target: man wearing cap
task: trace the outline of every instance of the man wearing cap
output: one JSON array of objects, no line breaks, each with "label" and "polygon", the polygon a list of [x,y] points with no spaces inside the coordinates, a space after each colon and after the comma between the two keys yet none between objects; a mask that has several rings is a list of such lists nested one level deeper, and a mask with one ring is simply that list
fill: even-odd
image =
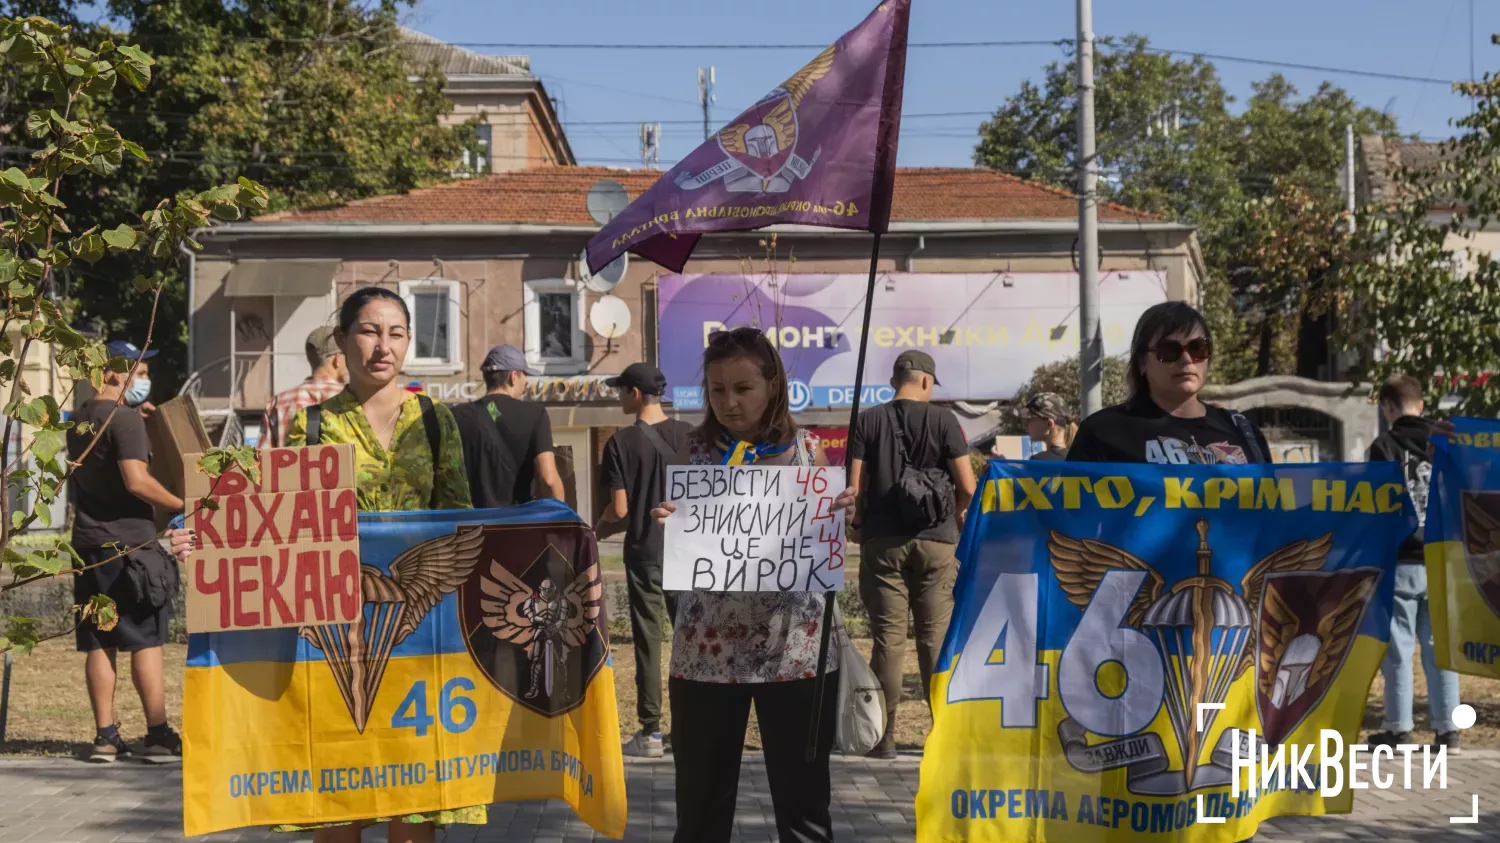
[{"label": "man wearing cap", "polygon": [[615,432],[603,450],[601,484],[609,496],[595,529],[600,538],[623,531],[625,535],[623,551],[636,665],[636,699],[640,730],[623,746],[623,754],[640,757],[661,757],[665,748],[660,728],[662,696],[661,649],[665,620],[675,616],[675,599],[662,591],[663,531],[649,513],[655,503],[665,499],[666,466],[679,461],[677,455],[685,450],[691,425],[667,418],[660,405],[667,381],[660,370],[645,363],[634,363],[605,384],[619,391],[622,410],[636,418],[634,425]]},{"label": "man wearing cap", "polygon": [[886,728],[880,743],[868,754],[873,758],[895,757],[894,726],[902,689],[903,662],[909,609],[914,616],[919,668],[926,700],[931,674],[952,613],[959,525],[976,485],[963,432],[951,411],[930,405],[934,387],[939,385],[934,358],[916,349],[902,353],[895,364],[890,384],[897,390],[891,404],[862,412],[848,441],[849,483],[859,493],[853,525],[863,545],[859,577],[860,596],[869,614],[873,645],[871,668],[879,676],[886,700]]},{"label": "man wearing cap", "polygon": [[[120,735],[114,709],[117,652],[130,653],[132,674],[148,727],[141,753],[145,760],[160,763],[181,760],[181,739],[167,722],[163,656],[178,579],[177,564],[158,546],[153,507],[170,512],[182,512],[183,501],[163,487],[149,472],[151,448],[140,410],[150,393],[149,361],[157,351],[142,352],[132,343],[114,340],[105,346],[111,358],[122,358],[131,366],[125,371],[109,371],[95,396],[77,408],[71,420],[78,423],[67,434],[69,454],[83,457],[67,484],[75,513],[71,542],[86,568],[73,578],[74,604],[86,605],[98,594],[114,600],[118,623],[108,632],[85,620],[75,632],[77,649],[85,654],[85,679],[98,730],[87,760],[106,763],[134,753]],[[90,431],[81,434],[80,425],[87,423]]]},{"label": "man wearing cap", "polygon": [[301,410],[322,403],[343,391],[347,376],[346,360],[334,337],[334,331],[331,327],[321,326],[311,331],[306,340],[305,352],[311,371],[310,376],[301,383],[276,395],[268,406],[263,416],[261,442],[263,447],[281,447],[285,445],[285,436],[291,420]]},{"label": "man wearing cap", "polygon": [[1049,461],[1061,461],[1066,460],[1069,445],[1076,426],[1070,424],[1069,411],[1061,396],[1051,392],[1042,392],[1033,395],[1027,402],[1023,414],[1027,434],[1032,443],[1041,445],[1042,449],[1030,454],[1029,459]]},{"label": "man wearing cap", "polygon": [[545,406],[524,400],[527,378],[536,376],[520,350],[507,344],[492,348],[480,367],[488,393],[473,403],[452,408],[460,432],[473,505],[477,508],[501,507],[522,504],[543,496],[565,501],[566,493],[557,469],[550,421]]}]

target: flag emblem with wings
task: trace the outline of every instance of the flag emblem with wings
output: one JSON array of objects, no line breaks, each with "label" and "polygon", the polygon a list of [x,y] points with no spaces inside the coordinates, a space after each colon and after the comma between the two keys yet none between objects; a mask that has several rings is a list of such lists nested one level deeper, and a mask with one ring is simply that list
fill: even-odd
[{"label": "flag emblem with wings", "polygon": [[389,575],[370,565],[360,565],[363,614],[360,623],[300,628],[300,635],[314,647],[322,651],[358,731],[364,731],[393,649],[415,631],[431,609],[468,579],[483,541],[482,529],[473,526],[414,546],[390,562]]},{"label": "flag emblem with wings", "polygon": [[1268,554],[1252,566],[1236,588],[1230,581],[1213,575],[1208,521],[1200,519],[1195,525],[1199,538],[1196,575],[1184,578],[1168,589],[1164,577],[1149,564],[1119,547],[1095,540],[1072,538],[1052,530],[1047,548],[1059,586],[1071,603],[1085,610],[1107,573],[1115,569],[1145,573],[1124,623],[1141,631],[1154,642],[1166,682],[1164,703],[1182,755],[1184,791],[1229,782],[1228,772],[1202,760],[1217,711],[1208,711],[1200,733],[1195,717],[1200,703],[1224,703],[1233,683],[1255,662],[1251,631],[1267,580],[1273,575],[1322,569],[1332,545],[1332,535],[1294,542]]},{"label": "flag emblem with wings", "polygon": [[789,191],[796,180],[807,178],[822,151],[816,149],[810,158],[799,156],[796,150],[801,128],[798,109],[814,85],[832,70],[836,54],[836,45],[827,48],[790,78],[717,133],[718,146],[729,158],[695,176],[683,172],[675,182],[679,188],[696,189],[722,178],[726,189],[733,192],[782,193]]},{"label": "flag emblem with wings", "polygon": [[536,533],[507,532],[493,527],[491,538],[460,595],[461,625],[474,662],[495,687],[521,705],[549,718],[570,710],[582,702],[589,681],[603,664],[607,651],[604,637],[603,586],[592,543],[586,540],[580,527],[577,542],[567,542],[562,535],[541,533],[538,543],[517,544]]},{"label": "flag emblem with wings", "polygon": [[1382,574],[1379,568],[1355,568],[1336,571],[1294,571],[1268,574],[1265,578],[1259,615],[1256,648],[1256,701],[1264,738],[1269,744],[1280,745],[1317,706],[1331,687],[1348,656]]},{"label": "flag emblem with wings", "polygon": [[1462,494],[1462,513],[1465,553],[1468,569],[1478,591],[1491,611],[1500,617],[1500,493],[1465,490]]}]

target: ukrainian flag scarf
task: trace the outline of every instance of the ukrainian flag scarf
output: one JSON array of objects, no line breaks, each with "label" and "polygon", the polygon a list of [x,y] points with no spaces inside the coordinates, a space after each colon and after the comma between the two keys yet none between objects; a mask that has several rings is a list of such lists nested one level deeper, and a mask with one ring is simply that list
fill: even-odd
[{"label": "ukrainian flag scarf", "polygon": [[715,445],[725,454],[722,465],[751,465],[763,458],[775,457],[787,451],[792,443],[778,443],[764,442],[756,444],[736,439],[726,432],[721,433]]}]

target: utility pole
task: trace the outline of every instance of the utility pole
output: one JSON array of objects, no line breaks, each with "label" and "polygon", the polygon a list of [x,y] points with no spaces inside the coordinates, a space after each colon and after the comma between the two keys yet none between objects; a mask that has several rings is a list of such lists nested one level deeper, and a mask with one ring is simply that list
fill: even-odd
[{"label": "utility pole", "polygon": [[1080,417],[1086,417],[1102,408],[1102,338],[1100,334],[1098,289],[1099,275],[1098,257],[1097,174],[1094,103],[1092,0],[1077,0],[1077,88],[1078,148],[1076,152],[1079,208],[1078,258],[1080,293],[1079,317],[1080,327]]},{"label": "utility pole", "polygon": [[1349,215],[1348,232],[1353,235],[1356,231],[1355,213],[1356,209],[1356,195],[1355,178],[1356,170],[1354,157],[1355,149],[1354,130],[1352,124],[1346,124],[1345,141],[1345,187],[1346,209]]},{"label": "utility pole", "polygon": [[716,80],[716,68],[712,66],[706,68],[698,67],[698,97],[703,116],[703,127],[704,139],[708,140],[712,133],[711,122],[711,106],[715,99],[713,91]]},{"label": "utility pole", "polygon": [[654,167],[659,165],[659,157],[661,134],[661,123],[640,123],[641,160],[643,167]]}]

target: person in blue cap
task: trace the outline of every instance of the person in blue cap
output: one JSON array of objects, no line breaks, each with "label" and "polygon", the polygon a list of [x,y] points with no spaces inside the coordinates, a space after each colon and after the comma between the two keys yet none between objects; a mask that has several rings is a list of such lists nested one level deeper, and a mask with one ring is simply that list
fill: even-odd
[{"label": "person in blue cap", "polygon": [[80,433],[78,424],[68,431],[68,454],[85,456],[67,483],[75,512],[72,542],[86,569],[74,576],[74,604],[85,605],[96,595],[106,595],[115,601],[119,622],[107,632],[90,622],[80,623],[76,632],[77,649],[85,654],[85,678],[98,730],[87,759],[99,763],[135,754],[119,733],[114,707],[117,652],[130,653],[131,671],[148,727],[141,752],[145,761],[163,763],[181,760],[181,739],[166,719],[163,652],[172,614],[171,596],[177,592],[178,566],[157,543],[154,508],[181,513],[184,502],[161,485],[149,472],[151,449],[142,414],[150,396],[149,360],[158,353],[154,350],[142,351],[131,342],[116,340],[105,345],[111,358],[123,358],[129,366],[125,371],[107,371],[102,389],[75,411],[72,421],[89,424],[89,433]]}]

